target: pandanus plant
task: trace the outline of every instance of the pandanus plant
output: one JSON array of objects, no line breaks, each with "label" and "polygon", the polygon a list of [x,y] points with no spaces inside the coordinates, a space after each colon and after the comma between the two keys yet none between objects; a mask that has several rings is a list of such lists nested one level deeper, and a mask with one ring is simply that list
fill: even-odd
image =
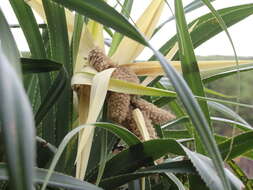
[{"label": "pandanus plant", "polygon": [[[122,10],[118,12],[105,1],[97,0],[9,0],[28,43],[30,51],[26,56],[18,51],[6,20],[1,12],[0,18],[1,30],[0,68],[1,74],[0,90],[1,110],[1,130],[4,138],[4,156],[0,159],[8,164],[1,164],[0,172],[1,180],[7,180],[9,175],[11,183],[3,183],[1,188],[26,189],[33,189],[36,183],[36,188],[49,189],[65,188],[70,189],[116,189],[128,183],[128,189],[222,189],[252,189],[251,182],[232,159],[242,156],[252,159],[252,126],[225,104],[248,107],[252,106],[235,102],[207,97],[206,93],[227,97],[217,92],[205,88],[204,85],[218,79],[252,69],[251,62],[238,60],[235,51],[235,61],[197,61],[193,49],[224,30],[233,46],[232,40],[227,30],[228,27],[244,19],[253,13],[253,4],[245,4],[216,11],[208,0],[194,1],[183,9],[182,0],[175,0],[174,5],[175,18],[176,22],[177,34],[163,45],[159,51],[155,50],[149,41],[164,24],[158,26],[160,16],[168,2],[163,0],[152,0],[141,16],[134,24],[130,23],[133,0],[126,0],[119,4]],[[210,109],[224,113],[232,119],[219,118],[219,121],[236,127],[242,131],[239,135],[228,138],[214,133],[213,120],[218,119],[210,116]],[[203,5],[207,6],[211,12],[198,18],[187,25],[184,14]],[[138,57],[145,47],[149,47],[154,54],[148,61],[138,61]],[[44,24],[38,24],[34,16],[35,11],[43,20]],[[111,38],[108,48],[104,37],[105,31]],[[171,127],[182,125],[184,130],[172,130]],[[224,162],[230,165],[234,173],[224,167]],[[115,151],[118,144],[124,145],[123,150]],[[35,162],[35,142],[37,149],[36,164]],[[159,107],[169,106],[166,110]],[[168,113],[168,108],[174,114]],[[130,115],[128,121],[126,115]]]}]

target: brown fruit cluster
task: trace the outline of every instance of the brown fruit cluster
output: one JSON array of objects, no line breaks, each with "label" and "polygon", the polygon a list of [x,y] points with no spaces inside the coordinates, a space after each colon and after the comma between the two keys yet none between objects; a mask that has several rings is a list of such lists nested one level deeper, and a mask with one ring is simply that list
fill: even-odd
[{"label": "brown fruit cluster", "polygon": [[[133,110],[139,107],[144,117],[146,126],[150,136],[153,139],[158,137],[152,124],[156,124],[160,125],[165,123],[170,120],[175,118],[175,116],[169,112],[160,108],[159,108],[135,95],[123,94],[124,93],[109,92],[107,101],[108,103],[108,118],[114,122],[124,126],[132,132],[142,140],[143,140],[140,132],[137,127],[137,126],[133,117]],[[109,68],[116,68],[112,75],[113,78],[135,83],[140,83],[140,82],[137,76],[133,71],[128,68],[124,67],[120,67],[113,63],[104,53],[101,49],[97,48],[91,50],[89,54],[88,59],[89,64],[95,68],[99,72]]]}]

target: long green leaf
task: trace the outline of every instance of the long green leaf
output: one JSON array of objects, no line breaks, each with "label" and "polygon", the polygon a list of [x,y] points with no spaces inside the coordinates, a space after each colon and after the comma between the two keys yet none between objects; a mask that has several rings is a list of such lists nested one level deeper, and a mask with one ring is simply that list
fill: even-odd
[{"label": "long green leaf", "polygon": [[252,128],[251,125],[235,112],[233,110],[226,106],[222,104],[215,102],[208,101],[208,103],[209,107],[216,111],[217,111],[227,116],[232,119],[236,119],[235,120],[240,122],[244,124],[249,126],[249,128]]},{"label": "long green leaf", "polygon": [[[94,185],[77,179],[72,177],[73,176],[68,176],[60,173],[54,172],[52,175],[52,177],[49,182],[49,186],[61,188],[66,188],[72,190],[102,190],[102,189]],[[44,181],[46,174],[47,176],[48,170],[37,168],[35,168],[35,171],[36,175],[34,176],[34,180],[33,182],[40,184],[42,184]],[[0,180],[8,180],[8,175],[6,169],[6,165],[2,163],[0,165]]]},{"label": "long green leaf", "polygon": [[[46,57],[46,53],[44,47],[41,35],[39,29],[38,25],[31,9],[24,1],[25,0],[10,0],[10,2],[15,13],[19,21],[19,23],[21,27],[22,28],[27,41],[31,52],[34,58],[44,58]],[[27,19],[29,19],[29,22],[27,22]]]},{"label": "long green leaf", "polygon": [[[0,112],[1,130],[3,135],[5,147],[7,158],[8,168],[8,172],[10,176],[11,184],[11,188],[19,190],[33,190],[33,181],[34,173],[33,168],[35,164],[35,134],[33,117],[32,110],[19,77],[18,77],[17,73],[11,63],[12,59],[6,58],[2,50],[3,46],[0,50]],[[0,20],[4,19],[0,14]]]},{"label": "long green leaf", "polygon": [[[211,190],[224,190],[224,185],[221,179],[218,174],[217,170],[215,168],[211,159],[198,153],[190,151],[189,149],[183,146],[182,147],[192,162],[194,166],[205,183]],[[241,181],[232,174],[228,169],[224,169],[225,171],[226,177],[228,181],[231,188],[231,189],[235,190],[239,190],[243,189],[244,186]]]},{"label": "long green leaf", "polygon": [[29,75],[25,75],[24,78],[24,85],[28,96],[31,104],[34,111],[38,109],[40,103],[39,82],[38,76],[36,74],[33,74]]},{"label": "long green leaf", "polygon": [[251,71],[253,70],[253,66],[248,66],[250,67],[245,67],[238,69],[234,69],[227,71],[226,71],[219,73],[213,75],[205,78],[201,81],[203,81],[203,83],[207,83],[212,82],[221,78],[222,78],[233,75],[233,74],[237,74],[239,70],[240,73],[244,72]]},{"label": "long green leaf", "polygon": [[233,99],[231,98],[236,98],[236,96],[232,96],[226,95],[222,93],[218,92],[217,91],[206,88],[204,88],[206,94],[208,94],[220,97],[221,98],[228,98]]},{"label": "long green leaf", "polygon": [[[158,153],[150,153],[151,145],[158,152],[158,147],[163,146],[160,139],[161,145],[157,144],[159,140],[154,140],[143,143],[145,149],[141,148],[132,149],[135,147],[130,147],[130,149],[122,152],[118,155],[113,158],[107,164],[114,168],[114,167],[119,169],[119,171],[115,171],[112,169],[106,168],[105,177],[101,183],[102,187],[106,187],[107,189],[111,185],[114,187],[118,185],[122,185],[130,179],[127,177],[133,177],[132,180],[137,178],[142,177],[138,171],[134,173],[130,174],[129,172],[134,171],[139,168],[147,164],[152,162],[152,158],[157,158],[153,156]],[[201,177],[205,178],[205,181],[211,189],[223,189],[221,180],[218,177],[211,160],[209,158],[199,154],[191,152],[191,154],[187,148],[187,154],[190,158],[198,172]],[[226,170],[226,174],[231,184],[233,189],[240,189],[237,187],[241,185],[240,181],[227,171]],[[151,157],[146,156],[146,159],[145,157],[148,153],[145,148],[149,148],[149,154]],[[215,175],[217,179],[213,179],[213,175]],[[164,170],[159,172],[166,172]],[[143,171],[149,170],[148,168]],[[167,140],[163,140],[164,143]],[[122,164],[116,164],[120,162]],[[114,179],[114,183],[112,182]],[[169,163],[163,165],[169,164]],[[135,145],[138,146],[140,145]]]},{"label": "long green leaf", "polygon": [[242,130],[245,131],[252,131],[253,129],[253,128],[248,125],[245,124],[240,122],[237,122],[233,120],[223,118],[217,117],[211,117],[212,121],[217,121],[215,122],[219,121],[217,122],[222,122],[232,125],[233,127],[237,127],[237,128]]},{"label": "long green leaf", "polygon": [[[184,7],[184,10],[185,14],[190,12],[203,6],[204,5],[202,1],[203,0],[195,0],[193,1]],[[155,30],[153,35],[154,35],[165,25],[169,22],[175,19],[174,15],[170,17],[158,26]],[[209,0],[212,1],[216,1],[214,0]]]},{"label": "long green leaf", "polygon": [[[111,56],[112,56],[114,52],[115,52],[123,37],[123,35],[117,32],[115,32],[113,36],[111,45],[108,55]],[[125,16],[127,18],[129,18],[131,11],[133,3],[133,0],[125,0],[123,5],[122,6],[121,14]]]},{"label": "long green leaf", "polygon": [[100,166],[98,172],[97,180],[96,181],[96,185],[100,184],[101,179],[102,179],[105,166],[107,158],[107,151],[108,153],[107,146],[107,139],[108,135],[107,131],[103,131],[101,140],[101,147],[100,160],[99,164]]},{"label": "long green leaf", "polygon": [[[30,50],[31,54],[31,58],[38,59],[44,59],[48,58],[46,50],[43,41],[36,19],[31,8],[26,4],[24,0],[10,0],[11,5],[13,9],[21,27],[24,34]],[[31,96],[37,98],[30,100],[33,101],[35,105],[37,105],[41,102],[42,102],[46,95],[49,87],[51,83],[51,78],[49,74],[49,73],[38,74],[39,82],[39,95],[38,93],[37,86],[34,86],[35,91],[31,91]],[[48,127],[52,130],[52,126],[51,126],[54,122],[54,115],[51,111],[51,113],[49,113],[47,119],[43,121],[42,126],[43,130]],[[43,136],[44,139],[50,140],[51,144],[55,142],[50,139],[48,139]]]},{"label": "long green leaf", "polygon": [[[197,24],[194,29],[191,33],[191,37],[194,47],[195,48],[202,44],[203,43],[217,34],[223,31],[222,29],[217,22],[216,18],[214,17],[212,13],[208,13],[208,14],[202,16],[191,22],[188,26],[189,29],[192,25],[198,21]],[[241,5],[222,9],[217,11],[221,16],[227,26],[228,27],[229,27],[237,23],[246,18],[252,14],[253,14],[253,4],[244,4],[246,5]],[[172,38],[161,47],[160,50],[163,54],[167,54],[177,41],[177,37],[175,36]]]},{"label": "long green leaf", "polygon": [[235,106],[249,108],[253,108],[253,105],[246,104],[244,103],[239,103],[241,102],[238,103],[234,101],[230,101],[221,99],[214,98],[204,97],[196,96],[195,95],[196,99],[201,100],[205,100],[206,102],[206,100],[210,102],[218,103],[229,104],[233,106],[233,105]]},{"label": "long green leaf", "polygon": [[[74,129],[65,136],[60,145],[57,152],[54,157],[50,166],[49,171],[47,175],[43,184],[42,190],[46,190],[45,189],[50,178],[56,165],[64,150],[67,145],[74,136],[83,129],[87,127],[91,127],[91,125],[84,125]],[[94,124],[96,127],[100,127],[108,130],[120,137],[129,145],[134,145],[140,143],[140,140],[134,135],[130,132],[124,128],[120,127],[116,125],[104,123],[98,123]]]},{"label": "long green leaf", "polygon": [[188,116],[183,116],[178,118],[174,120],[173,120],[166,124],[160,127],[163,129],[168,128],[170,128],[177,125],[188,122],[189,120]]},{"label": "long green leaf", "polygon": [[83,28],[84,20],[84,16],[77,13],[75,13],[74,28],[72,37],[71,42],[71,48],[73,63],[73,68],[74,66],[75,65],[77,56],[80,43],[81,36]]},{"label": "long green leaf", "polygon": [[[178,40],[180,57],[183,76],[190,88],[194,95],[205,97],[205,94],[201,79],[199,70],[196,58],[194,52],[192,43],[188,30],[183,10],[182,2],[181,0],[177,0],[176,2],[175,0],[175,6],[177,29],[177,36]],[[211,129],[211,125],[209,112],[208,107],[206,101],[199,101],[199,104],[209,124],[210,129]],[[196,133],[195,138],[195,145],[197,152],[204,153],[205,153],[205,150],[200,142],[198,135]]]},{"label": "long green leaf", "polygon": [[[161,96],[170,97],[170,100],[166,99],[168,102],[172,100],[176,97],[177,93],[172,91],[156,88],[144,86],[140,84],[129,82],[122,80],[111,78],[110,80],[109,87],[108,89],[115,92],[139,95],[156,96]],[[79,73],[74,75],[72,79],[72,85],[79,84],[87,85],[91,85],[92,84],[92,80],[95,75],[94,73],[82,72]],[[200,101],[205,101],[220,102],[226,104],[241,106],[242,107],[253,108],[253,105],[251,105],[240,103],[236,103],[236,102],[219,99],[200,96],[195,96],[196,99]]]},{"label": "long green leaf", "polygon": [[[70,50],[68,36],[66,20],[64,7],[61,6],[51,1],[47,0],[42,1],[47,21],[48,25],[49,36],[51,51],[51,59],[56,61],[62,64],[66,70],[70,78],[72,77],[72,73],[73,67],[71,60]],[[57,120],[56,121],[55,136],[56,145],[58,145],[67,133],[72,125],[72,93],[69,80],[67,80],[66,87],[63,89],[62,94],[57,104],[56,112],[56,116]],[[44,131],[45,136],[51,129],[47,127]],[[63,69],[61,72],[64,73]]]},{"label": "long green leaf", "polygon": [[[207,6],[214,16],[216,20],[216,22],[217,20],[220,26],[226,34],[231,45],[233,50],[234,56],[236,63],[237,69],[239,69],[239,62],[237,54],[234,43],[230,34],[227,28],[227,26],[225,22],[222,18],[220,14],[218,13],[209,0],[202,0],[203,3]],[[240,79],[240,75],[238,75],[238,79]],[[240,82],[239,80],[238,82]]]},{"label": "long green leaf", "polygon": [[[26,38],[32,57],[33,58],[44,59],[47,57],[46,53],[41,34],[40,33],[39,28],[34,15],[31,9],[24,1],[25,0],[10,0],[11,5],[15,13],[23,32]],[[45,95],[47,91],[47,88],[50,83],[50,78],[48,74],[42,74],[44,75],[39,75],[40,91],[41,96],[41,100]]]},{"label": "long green leaf", "polygon": [[[164,133],[164,137],[167,138],[171,138],[179,140],[183,139],[187,139],[192,138],[187,130],[164,130],[163,133]],[[215,139],[217,143],[220,143],[225,141],[229,138],[216,134],[215,135]]]},{"label": "long green leaf", "polygon": [[[172,91],[161,89],[150,87],[143,86],[143,85],[130,82],[129,82],[122,80],[111,78],[110,81],[109,86],[109,90],[121,93],[134,94],[138,95],[157,96],[176,97],[176,93]],[[72,80],[72,84],[79,83],[77,84],[91,85],[92,83],[92,81],[95,75],[94,73],[88,73],[85,72],[76,74],[75,75]]]},{"label": "long green leaf", "polygon": [[186,130],[165,130],[163,131],[164,133],[165,138],[182,139],[189,138],[191,138],[191,137],[188,131]]},{"label": "long green leaf", "polygon": [[[165,155],[171,153],[179,155],[183,155],[186,154],[182,150],[180,146],[175,140],[171,139],[155,139],[157,140],[152,140],[130,146],[129,148],[123,151],[115,156],[107,162],[104,173],[104,178],[112,177],[113,176],[132,172],[137,170],[144,166],[152,165],[154,161]],[[87,176],[89,180],[91,180],[96,176],[96,172],[94,171],[95,172]]]},{"label": "long green leaf", "polygon": [[19,61],[19,52],[16,44],[9,28],[9,26],[2,12],[1,7],[0,9],[0,24],[1,28],[0,41],[1,42],[0,47],[1,50],[10,62],[10,63],[14,68],[21,80],[21,67]]},{"label": "long green leaf", "polygon": [[[50,112],[50,109],[54,106],[61,96],[63,91],[66,86],[66,85],[68,78],[66,71],[64,69],[60,71],[57,76],[53,83],[48,90],[47,94],[43,100],[42,101],[40,106],[35,115],[35,121],[37,127],[43,119],[46,115],[46,114]],[[53,137],[46,140],[50,140],[54,139],[54,134],[49,131],[48,131],[52,136]]]},{"label": "long green leaf", "polygon": [[25,74],[35,73],[48,72],[60,70],[62,67],[62,65],[56,62],[46,59],[36,59],[26,58],[22,58],[20,59],[21,63],[23,72]]},{"label": "long green leaf", "polygon": [[[219,146],[222,156],[228,160],[230,160],[239,156],[253,149],[253,133],[252,131],[250,132],[244,133],[237,136],[231,138],[224,142],[220,144],[219,145]],[[233,145],[231,150],[231,148],[231,141],[233,141]],[[230,155],[227,155],[228,154]]]},{"label": "long green leaf", "polygon": [[164,173],[169,172],[167,173],[184,174],[196,174],[196,170],[195,169],[189,160],[184,160],[186,161],[174,161],[166,163],[161,164],[159,165],[146,168],[133,173],[131,173],[115,176],[108,178],[106,178],[102,180],[100,185],[105,189],[113,189],[133,180],[143,177],[151,175],[158,173]]},{"label": "long green leaf", "polygon": [[[116,135],[113,133],[98,127],[99,128],[95,128],[95,132],[93,140],[93,144],[92,144],[90,156],[93,159],[90,159],[87,167],[87,171],[86,174],[87,174],[93,171],[94,168],[98,168],[96,167],[99,166],[101,172],[103,168],[103,172],[104,171],[104,167],[108,158],[112,156],[111,151],[117,148],[118,142],[120,138],[118,135]],[[106,159],[102,161],[101,155],[102,151],[103,136],[106,132],[107,136],[107,144],[106,142],[107,149],[106,156],[104,152],[104,156],[106,157]],[[98,179],[98,178],[99,177],[95,178]]]},{"label": "long green leaf", "polygon": [[52,0],[68,8],[86,16],[114,29],[123,34],[145,45],[147,44],[145,40],[140,34],[136,28],[128,22],[126,18],[116,11],[105,2],[100,0],[64,0],[65,1],[59,0]]}]

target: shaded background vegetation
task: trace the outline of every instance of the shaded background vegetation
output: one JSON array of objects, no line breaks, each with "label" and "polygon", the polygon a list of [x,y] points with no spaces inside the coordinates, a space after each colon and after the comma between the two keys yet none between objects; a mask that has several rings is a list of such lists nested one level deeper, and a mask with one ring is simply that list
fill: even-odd
[{"label": "shaded background vegetation", "polygon": [[[229,77],[222,78],[217,81],[214,81],[206,85],[207,89],[208,88],[229,96],[237,96],[236,92],[238,92],[238,76],[227,76]],[[252,90],[253,78],[253,71],[248,71],[250,72],[241,73],[240,76],[241,83],[240,84],[240,90],[241,92],[240,101],[243,102],[250,104],[253,104],[253,94]],[[236,160],[239,165],[247,173],[248,177],[252,178],[253,176],[253,161],[245,158],[240,157],[236,159]],[[223,124],[220,122],[214,122],[215,130],[216,128],[217,133],[221,134],[225,136],[231,136],[233,131],[231,126],[226,125],[228,124]],[[239,108],[239,115],[247,121],[248,123],[253,124],[253,113],[252,109],[243,107],[245,108]],[[234,57],[232,56],[212,55],[214,56],[198,56],[199,61],[200,60],[234,60]],[[253,60],[253,57],[239,57],[240,60]],[[227,105],[231,108],[235,110],[235,107]],[[217,113],[213,112],[213,115],[217,115],[221,113]],[[236,101],[235,98],[234,101]]]}]

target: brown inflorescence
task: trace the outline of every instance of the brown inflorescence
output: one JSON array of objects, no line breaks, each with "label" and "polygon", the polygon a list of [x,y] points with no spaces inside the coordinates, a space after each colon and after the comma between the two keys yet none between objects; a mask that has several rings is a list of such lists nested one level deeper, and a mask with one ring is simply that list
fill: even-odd
[{"label": "brown inflorescence", "polygon": [[[146,101],[138,96],[120,93],[113,92],[109,92],[107,100],[108,104],[108,118],[114,122],[124,126],[132,132],[142,140],[144,140],[137,126],[133,117],[133,110],[137,108],[140,109],[144,117],[146,126],[150,136],[153,139],[158,137],[153,126],[153,124],[161,125],[176,117],[168,111],[162,109]],[[126,67],[121,67],[113,63],[104,53],[101,49],[97,48],[91,50],[89,54],[88,59],[89,64],[95,68],[99,72],[109,68],[116,68],[112,75],[113,78],[135,83],[140,83],[140,82],[137,76],[133,71]]]}]

